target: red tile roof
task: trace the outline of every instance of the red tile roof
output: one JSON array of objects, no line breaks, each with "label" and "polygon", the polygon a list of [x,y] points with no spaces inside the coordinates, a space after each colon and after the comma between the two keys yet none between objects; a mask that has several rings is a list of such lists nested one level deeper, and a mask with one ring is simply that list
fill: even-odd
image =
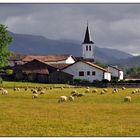
[{"label": "red tile roof", "polygon": [[[66,60],[67,58],[71,56],[70,54],[66,54],[58,55],[60,54],[48,55],[27,55],[19,54],[15,54],[11,56],[10,59],[10,60],[17,61],[22,61],[27,62],[31,61],[35,59],[45,62],[54,62]],[[73,59],[76,59],[73,57],[72,55]]]},{"label": "red tile roof", "polygon": [[78,60],[80,61],[77,61],[74,63],[67,66],[62,69],[64,69],[68,67],[73,65],[78,62],[82,62],[90,66],[101,70],[105,72],[108,72],[108,70],[103,68],[99,66],[94,64],[94,63],[86,61]]},{"label": "red tile roof", "polygon": [[31,61],[35,59],[45,62],[53,62],[66,60],[70,55],[46,55],[42,56],[36,55],[29,55],[25,57],[22,59],[22,61],[27,62]]}]

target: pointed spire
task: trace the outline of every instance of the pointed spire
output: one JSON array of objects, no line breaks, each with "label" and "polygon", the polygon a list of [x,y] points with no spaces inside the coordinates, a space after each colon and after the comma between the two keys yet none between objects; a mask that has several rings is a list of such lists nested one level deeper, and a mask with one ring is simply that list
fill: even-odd
[{"label": "pointed spire", "polygon": [[89,43],[93,44],[94,43],[90,40],[90,36],[88,26],[88,20],[87,22],[87,26],[85,36],[83,44],[85,44]]}]

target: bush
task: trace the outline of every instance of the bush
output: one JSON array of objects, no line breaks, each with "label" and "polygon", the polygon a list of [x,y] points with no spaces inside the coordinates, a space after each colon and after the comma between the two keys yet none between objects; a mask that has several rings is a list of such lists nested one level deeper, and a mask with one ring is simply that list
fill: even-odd
[{"label": "bush", "polygon": [[109,80],[105,79],[103,79],[102,82],[105,83],[109,83]]},{"label": "bush", "polygon": [[9,69],[8,69],[4,72],[6,72],[6,75],[12,75],[13,74],[13,70]]},{"label": "bush", "polygon": [[3,82],[3,80],[1,76],[0,78],[0,84],[4,83]]}]

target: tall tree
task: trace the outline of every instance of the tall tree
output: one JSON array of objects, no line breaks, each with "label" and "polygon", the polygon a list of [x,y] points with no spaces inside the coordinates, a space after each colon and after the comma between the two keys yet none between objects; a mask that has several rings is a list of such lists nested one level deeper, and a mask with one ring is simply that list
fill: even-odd
[{"label": "tall tree", "polygon": [[10,52],[8,47],[10,44],[11,42],[12,44],[12,37],[10,36],[8,31],[7,30],[7,26],[6,26],[2,24],[0,24],[0,67],[3,67],[8,63],[8,59],[10,55]]}]

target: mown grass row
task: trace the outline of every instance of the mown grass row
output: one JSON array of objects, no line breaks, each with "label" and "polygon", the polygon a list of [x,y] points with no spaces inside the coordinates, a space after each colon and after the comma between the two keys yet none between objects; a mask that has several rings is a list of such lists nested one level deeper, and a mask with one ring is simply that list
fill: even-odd
[{"label": "mown grass row", "polygon": [[[98,93],[88,93],[83,97],[79,97],[75,98],[74,102],[58,103],[58,98],[62,95],[69,96],[71,92],[74,88],[64,88],[63,90],[59,88],[55,88],[51,90],[45,90],[45,94],[41,95],[36,99],[32,99],[32,93],[29,88],[26,92],[24,89],[20,89],[20,91],[13,91],[13,89],[8,89],[9,93],[8,95],[0,95],[0,136],[140,136],[140,94],[131,94],[132,89],[131,88],[124,90],[119,89],[119,93],[112,94],[112,89],[110,88],[108,89],[108,93],[101,95],[99,94],[102,89],[98,89]],[[126,95],[130,95],[132,98],[132,102],[128,103],[124,103],[123,99]],[[76,88],[77,92],[84,92],[87,88]]]}]

